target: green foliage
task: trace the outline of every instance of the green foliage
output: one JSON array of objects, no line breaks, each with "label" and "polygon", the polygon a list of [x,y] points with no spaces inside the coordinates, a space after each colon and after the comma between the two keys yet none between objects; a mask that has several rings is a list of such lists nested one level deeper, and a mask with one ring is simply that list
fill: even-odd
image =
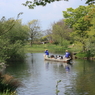
[{"label": "green foliage", "polygon": [[66,24],[70,26],[72,29],[73,27],[73,32],[71,33],[71,37],[73,37],[76,43],[77,42],[78,44],[78,42],[81,43],[82,47],[83,52],[84,51],[88,50],[87,46],[89,34],[88,35],[89,27],[90,27],[94,24],[91,23],[91,21],[93,17],[94,11],[92,14],[92,12],[95,7],[95,5],[90,5],[88,6],[80,6],[77,8],[76,9],[68,8],[67,11],[63,11],[63,15],[66,19],[65,20]]},{"label": "green foliage", "polygon": [[61,91],[59,89],[58,91],[58,86],[61,81],[60,79],[58,82],[57,80],[56,89],[56,95],[59,95],[57,94]]},{"label": "green foliage", "polygon": [[[14,60],[17,59],[22,59],[24,57],[23,46],[25,43],[28,37],[28,26],[24,25],[21,24],[21,20],[16,20],[16,21],[12,19],[5,20],[7,19],[3,18],[0,20],[0,50],[1,48],[0,55],[0,62],[5,62],[10,59]],[[12,27],[13,25],[14,22],[14,27]],[[13,20],[13,24],[12,22]],[[6,31],[7,29],[7,33]]]},{"label": "green foliage", "polygon": [[87,0],[86,3],[87,4],[94,4],[95,2],[95,0]]},{"label": "green foliage", "polygon": [[11,92],[15,92],[16,88],[20,87],[21,86],[23,85],[15,78],[10,75],[6,74],[4,76],[1,72],[0,74],[0,91],[2,94],[2,95],[6,94],[4,95],[9,95],[9,93],[13,93],[10,95],[17,95],[14,93]]},{"label": "green foliage", "polygon": [[[27,2],[22,4],[22,5],[27,6],[31,9],[34,9],[34,7],[38,6],[42,5],[40,6],[45,6],[49,3],[51,3],[57,1],[61,1],[59,0],[34,0],[30,1],[25,1]],[[95,1],[93,0],[86,0],[85,4],[86,3],[87,4],[91,4],[95,3]],[[70,1],[68,0],[63,0],[66,1]]]},{"label": "green foliage", "polygon": [[89,50],[85,52],[80,52],[76,54],[76,57],[81,58],[89,58],[94,56],[92,55],[90,50]]},{"label": "green foliage", "polygon": [[64,39],[62,42],[62,46],[66,48],[68,48],[68,45],[71,43],[69,41]]},{"label": "green foliage", "polygon": [[14,44],[10,44],[8,47],[10,48],[6,50],[6,55],[10,58],[7,60],[14,61],[16,60],[17,62],[19,59],[19,61],[23,59],[25,56],[24,55],[24,51],[23,47],[21,43],[22,42],[18,40],[18,42],[17,40]]},{"label": "green foliage", "polygon": [[40,40],[41,41],[48,41],[47,36],[43,36]]},{"label": "green foliage", "polygon": [[26,44],[24,48],[26,53],[28,52],[32,52],[30,53],[35,52],[44,52],[45,49],[48,49],[50,51],[48,52],[55,53],[61,53],[61,54],[65,53],[65,50],[69,49],[67,48],[66,48],[63,46],[52,44],[39,44],[35,45],[37,44],[33,45],[32,46],[31,48],[30,44],[27,44],[27,46]]},{"label": "green foliage", "polygon": [[9,92],[7,89],[5,92],[1,93],[0,94],[1,95],[17,95],[16,92]]},{"label": "green foliage", "polygon": [[81,58],[87,57],[87,54],[82,52],[79,53],[78,54],[77,52],[76,57]]},{"label": "green foliage", "polygon": [[0,36],[0,45],[1,43],[0,48],[0,63],[2,62],[6,62],[4,61],[9,58],[8,57],[6,54],[6,50],[8,49],[7,44],[8,46],[8,40],[4,39],[3,40]]},{"label": "green foliage", "polygon": [[14,25],[14,20],[12,19],[8,19],[7,21],[5,17],[2,17],[0,21],[0,35],[3,35],[9,31]]},{"label": "green foliage", "polygon": [[63,46],[64,45],[65,47],[66,43],[66,39],[68,42],[70,39],[70,35],[69,37],[70,33],[71,31],[72,33],[72,29],[71,29],[66,25],[65,24],[63,20],[59,21],[58,22],[53,24],[52,29],[52,34],[51,35],[54,42],[58,42],[59,44]]},{"label": "green foliage", "polygon": [[[34,9],[34,7],[39,6],[39,5],[44,6],[48,3],[50,3],[56,1],[61,1],[59,0],[35,0],[33,1],[25,1],[27,2],[22,4],[22,5],[27,6],[31,9]],[[66,1],[67,1],[68,0],[66,0]]]},{"label": "green foliage", "polygon": [[29,29],[28,26],[24,25],[21,24],[21,20],[17,20],[16,22],[15,20],[15,26],[8,32],[4,35],[4,37],[10,39],[10,43],[13,44],[18,40],[22,42],[23,45],[28,38],[28,33]]},{"label": "green foliage", "polygon": [[57,42],[53,42],[53,44],[58,45],[60,43]]}]

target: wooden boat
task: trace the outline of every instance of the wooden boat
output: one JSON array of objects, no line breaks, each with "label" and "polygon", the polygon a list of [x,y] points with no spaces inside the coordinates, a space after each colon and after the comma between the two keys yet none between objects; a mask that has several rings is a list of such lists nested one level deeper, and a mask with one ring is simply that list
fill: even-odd
[{"label": "wooden boat", "polygon": [[67,63],[70,62],[71,58],[64,58],[62,59],[50,58],[44,56],[44,60],[52,61],[61,62]]}]

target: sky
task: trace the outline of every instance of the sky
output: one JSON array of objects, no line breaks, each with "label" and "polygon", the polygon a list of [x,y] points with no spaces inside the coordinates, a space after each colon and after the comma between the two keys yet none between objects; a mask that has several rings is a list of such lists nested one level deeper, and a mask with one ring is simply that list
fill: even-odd
[{"label": "sky", "polygon": [[67,1],[61,0],[63,1],[58,1],[48,4],[47,5],[43,7],[44,6],[38,6],[33,9],[29,9],[29,8],[22,5],[22,3],[24,3],[28,0],[0,0],[0,20],[4,15],[6,19],[12,18],[16,19],[18,14],[21,12],[23,12],[22,16],[21,14],[19,18],[20,19],[22,20],[22,24],[26,24],[30,21],[34,20],[35,19],[39,20],[40,24],[42,30],[46,30],[46,29],[50,28],[53,23],[62,20],[60,19],[64,19],[63,14],[62,10],[63,11],[66,11],[66,9],[71,7],[75,9],[76,8],[80,6],[81,5],[85,6],[86,4],[85,5],[86,0],[71,0]]}]

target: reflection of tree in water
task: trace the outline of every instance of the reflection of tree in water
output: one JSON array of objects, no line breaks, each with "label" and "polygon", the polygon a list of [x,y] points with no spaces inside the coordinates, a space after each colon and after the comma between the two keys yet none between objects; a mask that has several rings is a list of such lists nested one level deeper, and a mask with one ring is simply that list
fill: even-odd
[{"label": "reflection of tree in water", "polygon": [[31,53],[31,62],[33,65],[33,53]]},{"label": "reflection of tree in water", "polygon": [[[91,66],[89,66],[90,63],[88,64],[87,61],[84,60],[83,65],[83,72],[81,72],[78,76],[76,83],[78,85],[76,85],[78,93],[82,93],[82,95],[86,94],[91,95],[95,95],[95,63],[94,66],[89,67]],[[93,63],[92,64],[93,65]]]},{"label": "reflection of tree in water", "polygon": [[[65,91],[65,95],[95,95],[95,62],[94,65],[91,61],[91,63],[86,63],[88,62],[84,60],[84,61],[80,63],[81,65],[82,66],[78,68],[79,70],[79,71],[76,76],[72,76],[72,85],[69,86],[71,87],[67,87],[64,89],[66,89]],[[90,65],[91,64],[93,65]]]},{"label": "reflection of tree in water", "polygon": [[16,73],[18,77],[22,75],[22,71],[24,74],[24,71],[25,73],[28,68],[28,63],[27,65],[26,61],[22,62],[11,62],[7,67],[5,70],[5,73],[8,73],[12,75],[16,76]]}]

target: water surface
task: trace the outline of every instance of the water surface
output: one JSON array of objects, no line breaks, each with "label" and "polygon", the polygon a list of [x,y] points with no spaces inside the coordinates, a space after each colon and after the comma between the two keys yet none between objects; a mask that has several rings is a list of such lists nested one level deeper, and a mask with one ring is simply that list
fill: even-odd
[{"label": "water surface", "polygon": [[[95,63],[94,61],[78,60],[74,60],[72,64],[62,63],[58,62],[44,61],[43,54],[44,53],[28,53],[27,56],[26,61],[23,63],[18,62],[12,63],[6,68],[5,72],[12,75],[22,82],[22,84],[25,86],[17,88],[17,94],[20,95],[57,95],[56,93],[56,89],[57,89],[60,91],[58,94],[59,95],[95,95],[95,87],[94,83],[95,79]],[[56,87],[57,83],[60,79],[62,81],[58,84],[58,88],[57,88]],[[64,68],[67,66],[68,66],[68,68]]]}]

